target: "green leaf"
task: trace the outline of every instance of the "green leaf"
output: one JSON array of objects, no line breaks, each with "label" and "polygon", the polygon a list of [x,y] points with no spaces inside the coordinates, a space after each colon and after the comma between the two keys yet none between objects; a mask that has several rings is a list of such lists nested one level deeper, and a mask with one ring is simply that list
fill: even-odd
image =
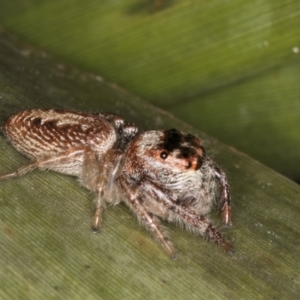
[{"label": "green leaf", "polygon": [[142,96],[158,104],[172,103],[178,99],[220,87],[242,78],[246,78],[260,71],[279,65],[294,56],[292,49],[297,46],[297,29],[300,24],[300,4],[298,0],[280,1],[254,1],[250,3],[245,0],[221,1],[169,1],[169,5],[163,9],[152,9],[150,2],[155,6],[155,1],[89,1],[74,0],[38,1],[18,0],[13,2],[3,1],[0,15],[2,24],[20,35],[68,60],[105,75],[106,78],[112,78],[134,93]]},{"label": "green leaf", "polygon": [[[88,111],[111,111],[122,115],[126,120],[134,122],[142,129],[177,128],[197,135],[202,139],[208,153],[227,173],[233,197],[233,228],[222,230],[234,244],[236,249],[235,255],[228,255],[215,245],[211,244],[173,224],[164,224],[169,230],[170,237],[178,250],[178,259],[174,261],[168,258],[145,230],[139,226],[127,207],[120,205],[105,210],[103,230],[100,234],[93,234],[90,229],[92,208],[91,197],[88,192],[77,185],[76,179],[51,172],[34,172],[25,177],[0,183],[0,299],[127,299],[261,299],[298,299],[300,292],[299,260],[300,242],[299,210],[300,187],[257,162],[154,107],[92,73],[88,73],[56,60],[43,51],[36,49],[1,30],[0,35],[0,120],[2,125],[10,115],[26,108],[41,107],[69,108]],[[1,152],[0,163],[1,173],[15,168],[28,161],[1,136],[0,144]],[[216,224],[221,224],[214,212],[212,216]]]}]

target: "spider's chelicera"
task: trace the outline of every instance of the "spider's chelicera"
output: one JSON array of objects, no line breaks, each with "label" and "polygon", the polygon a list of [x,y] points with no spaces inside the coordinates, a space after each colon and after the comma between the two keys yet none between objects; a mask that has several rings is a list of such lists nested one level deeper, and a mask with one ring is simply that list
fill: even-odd
[{"label": "spider's chelicera", "polygon": [[148,131],[138,134],[138,129],[134,124],[126,122],[120,117],[114,114],[105,113],[95,114],[62,110],[43,110],[37,109],[24,111],[9,118],[4,127],[5,135],[15,148],[31,159],[29,163],[12,172],[0,176],[0,180],[21,176],[36,168],[53,170],[62,173],[78,177],[81,185],[95,193],[95,212],[92,219],[92,229],[97,232],[102,222],[102,214],[106,202],[114,204],[124,201],[136,215],[139,220],[152,234],[170,256],[174,258],[176,254],[174,247],[161,226],[159,219],[181,223],[194,232],[206,236],[229,252],[233,251],[232,245],[228,243],[212,224],[207,215],[210,211],[213,204],[217,202],[221,212],[223,225],[231,225],[231,216],[230,195],[226,175],[212,160],[207,157],[204,149],[197,137],[179,131],[175,129],[158,131]]}]

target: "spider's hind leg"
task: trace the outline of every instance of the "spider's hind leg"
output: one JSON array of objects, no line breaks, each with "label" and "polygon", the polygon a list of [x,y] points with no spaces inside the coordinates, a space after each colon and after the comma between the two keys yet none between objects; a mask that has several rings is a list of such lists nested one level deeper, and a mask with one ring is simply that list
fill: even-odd
[{"label": "spider's hind leg", "polygon": [[2,181],[14,178],[20,177],[32,171],[37,168],[38,168],[38,163],[34,161],[29,163],[28,163],[20,167],[16,170],[8,173],[3,173],[5,174],[0,175],[0,181]]},{"label": "spider's hind leg", "polygon": [[32,171],[37,168],[44,170],[45,169],[53,170],[60,173],[72,175],[78,175],[78,163],[75,163],[78,161],[78,157],[82,155],[86,150],[84,147],[79,147],[77,148],[72,148],[60,153],[46,157],[36,158],[36,160],[30,162],[22,166],[16,170],[11,172],[0,175],[0,181],[19,177],[24,175]]},{"label": "spider's hind leg", "polygon": [[92,230],[95,232],[99,231],[102,223],[102,213],[105,208],[105,202],[114,203],[118,203],[118,199],[114,193],[114,181],[119,169],[122,156],[122,152],[120,150],[112,149],[103,154],[99,155],[92,151],[86,151],[84,155],[83,162],[82,171],[80,177],[80,181],[83,186],[95,194],[95,208],[94,213],[92,219]]}]

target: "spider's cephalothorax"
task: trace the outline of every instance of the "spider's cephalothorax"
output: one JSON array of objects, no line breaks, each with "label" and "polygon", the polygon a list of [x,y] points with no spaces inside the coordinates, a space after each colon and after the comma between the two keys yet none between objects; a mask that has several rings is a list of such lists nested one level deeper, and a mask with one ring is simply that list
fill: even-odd
[{"label": "spider's cephalothorax", "polygon": [[159,218],[179,222],[195,232],[208,237],[212,241],[220,245],[227,251],[233,251],[232,247],[212,225],[207,215],[215,201],[220,206],[223,225],[231,225],[231,216],[230,195],[225,173],[211,160],[206,156],[205,151],[198,138],[174,129],[162,131],[147,131],[137,135],[137,127],[114,114],[93,114],[62,110],[28,110],[13,116],[5,123],[4,131],[8,139],[14,146],[18,150],[31,159],[30,163],[13,172],[0,176],[0,180],[7,179],[20,176],[36,168],[53,170],[62,173],[79,177],[81,185],[95,193],[95,212],[92,222],[92,227],[95,232],[101,226],[103,209],[106,202],[116,204],[122,200],[131,208],[138,218],[153,235],[171,257],[175,257],[175,249],[160,225]]}]

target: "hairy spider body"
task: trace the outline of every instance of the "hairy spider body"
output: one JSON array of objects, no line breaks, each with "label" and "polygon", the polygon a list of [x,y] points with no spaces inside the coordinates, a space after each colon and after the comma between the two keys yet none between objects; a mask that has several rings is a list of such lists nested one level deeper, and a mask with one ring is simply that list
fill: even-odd
[{"label": "hairy spider body", "polygon": [[139,220],[153,235],[171,257],[175,257],[175,249],[160,224],[159,218],[180,223],[196,233],[209,237],[211,241],[217,243],[227,251],[233,251],[232,247],[213,226],[207,216],[213,204],[217,202],[220,207],[223,225],[231,225],[231,216],[230,195],[225,173],[211,160],[207,157],[199,139],[189,134],[183,133],[175,129],[159,131],[148,131],[138,134],[136,126],[113,114],[93,114],[62,110],[43,110],[39,109],[24,111],[9,118],[4,127],[4,131],[8,139],[15,148],[31,159],[31,162],[15,171],[0,176],[0,180],[21,176],[36,168],[53,170],[62,173],[78,177],[81,185],[95,193],[95,211],[92,221],[92,230],[97,231],[102,222],[102,212],[106,202],[116,204],[123,200],[137,216]]}]

